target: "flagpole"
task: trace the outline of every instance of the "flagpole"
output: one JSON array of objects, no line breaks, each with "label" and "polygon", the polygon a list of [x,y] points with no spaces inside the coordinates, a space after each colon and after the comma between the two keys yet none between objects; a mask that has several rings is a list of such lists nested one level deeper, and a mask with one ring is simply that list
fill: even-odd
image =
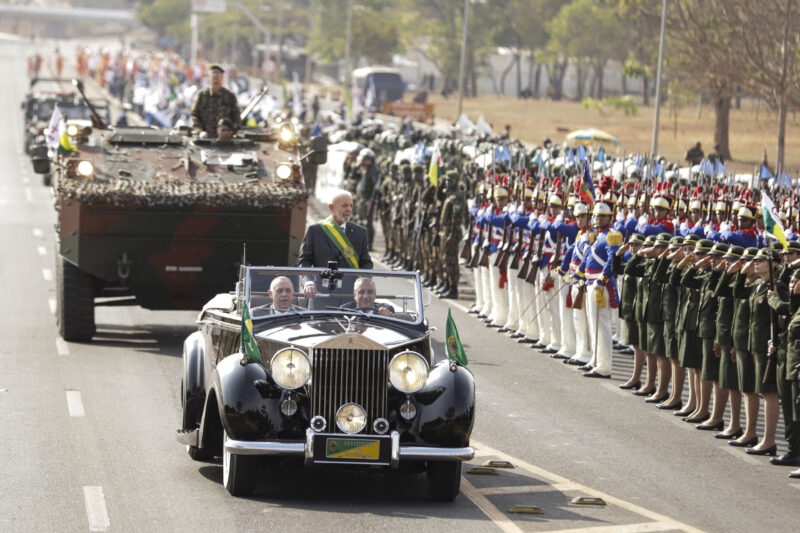
[{"label": "flagpole", "polygon": [[658,134],[660,118],[662,73],[665,35],[665,27],[667,7],[667,0],[663,0],[662,7],[659,50],[656,84],[656,95],[655,110],[653,134],[652,147],[651,153],[655,156],[658,146]]}]

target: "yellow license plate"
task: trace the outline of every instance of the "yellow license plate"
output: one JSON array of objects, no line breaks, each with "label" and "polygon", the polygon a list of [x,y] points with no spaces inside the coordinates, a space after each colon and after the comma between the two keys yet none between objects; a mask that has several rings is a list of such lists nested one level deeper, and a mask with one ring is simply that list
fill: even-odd
[{"label": "yellow license plate", "polygon": [[326,444],[326,458],[333,459],[378,460],[380,455],[380,441],[376,440],[345,439],[339,438],[328,438]]}]

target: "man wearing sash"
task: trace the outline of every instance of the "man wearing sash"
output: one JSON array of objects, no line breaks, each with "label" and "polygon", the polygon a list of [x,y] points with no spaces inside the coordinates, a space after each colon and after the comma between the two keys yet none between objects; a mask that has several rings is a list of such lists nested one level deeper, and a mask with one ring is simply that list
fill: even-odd
[{"label": "man wearing sash", "polygon": [[[373,269],[373,264],[368,251],[368,241],[366,229],[350,220],[353,210],[353,202],[351,194],[343,190],[335,193],[329,204],[330,216],[321,222],[309,226],[300,247],[298,267],[327,267],[329,261],[337,261],[340,268],[365,269]],[[303,291],[308,298],[314,298],[319,290],[314,281],[309,280],[304,283]]]}]

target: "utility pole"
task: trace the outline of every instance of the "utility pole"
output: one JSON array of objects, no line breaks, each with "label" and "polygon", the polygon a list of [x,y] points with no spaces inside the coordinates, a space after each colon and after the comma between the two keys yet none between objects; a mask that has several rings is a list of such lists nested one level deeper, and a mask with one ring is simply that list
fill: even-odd
[{"label": "utility pole", "polygon": [[311,80],[312,45],[315,16],[315,0],[310,0],[309,5],[309,30],[306,49],[306,57],[304,79],[304,83],[309,84]]},{"label": "utility pole", "polygon": [[656,156],[658,145],[658,137],[660,117],[660,109],[662,97],[662,91],[661,87],[665,34],[665,29],[667,6],[667,0],[663,0],[662,5],[662,11],[659,50],[656,84],[656,95],[655,110],[653,134],[651,150],[651,156],[652,160],[648,166],[648,174],[652,173],[653,162]]},{"label": "utility pole", "polygon": [[344,67],[345,71],[344,75],[345,85],[345,90],[350,91],[350,78],[351,74],[350,55],[351,42],[352,24],[353,0],[348,0],[347,20],[346,29],[345,58],[345,63]]},{"label": "utility pole", "polygon": [[458,100],[457,119],[462,113],[463,96],[464,88],[465,66],[466,57],[467,41],[468,16],[469,14],[469,0],[464,0],[463,20],[462,39],[460,55],[459,76],[459,84],[458,91],[459,95]]}]

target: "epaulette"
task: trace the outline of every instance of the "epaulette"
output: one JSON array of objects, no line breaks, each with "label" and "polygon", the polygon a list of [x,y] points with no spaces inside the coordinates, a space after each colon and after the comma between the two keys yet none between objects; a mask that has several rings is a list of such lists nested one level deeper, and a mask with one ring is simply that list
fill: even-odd
[{"label": "epaulette", "polygon": [[609,246],[615,246],[613,247],[621,246],[623,242],[623,237],[622,233],[612,228],[608,232],[606,236],[606,241]]},{"label": "epaulette", "polygon": [[596,238],[596,234],[592,231],[588,231],[588,240],[590,245],[593,244]]}]

